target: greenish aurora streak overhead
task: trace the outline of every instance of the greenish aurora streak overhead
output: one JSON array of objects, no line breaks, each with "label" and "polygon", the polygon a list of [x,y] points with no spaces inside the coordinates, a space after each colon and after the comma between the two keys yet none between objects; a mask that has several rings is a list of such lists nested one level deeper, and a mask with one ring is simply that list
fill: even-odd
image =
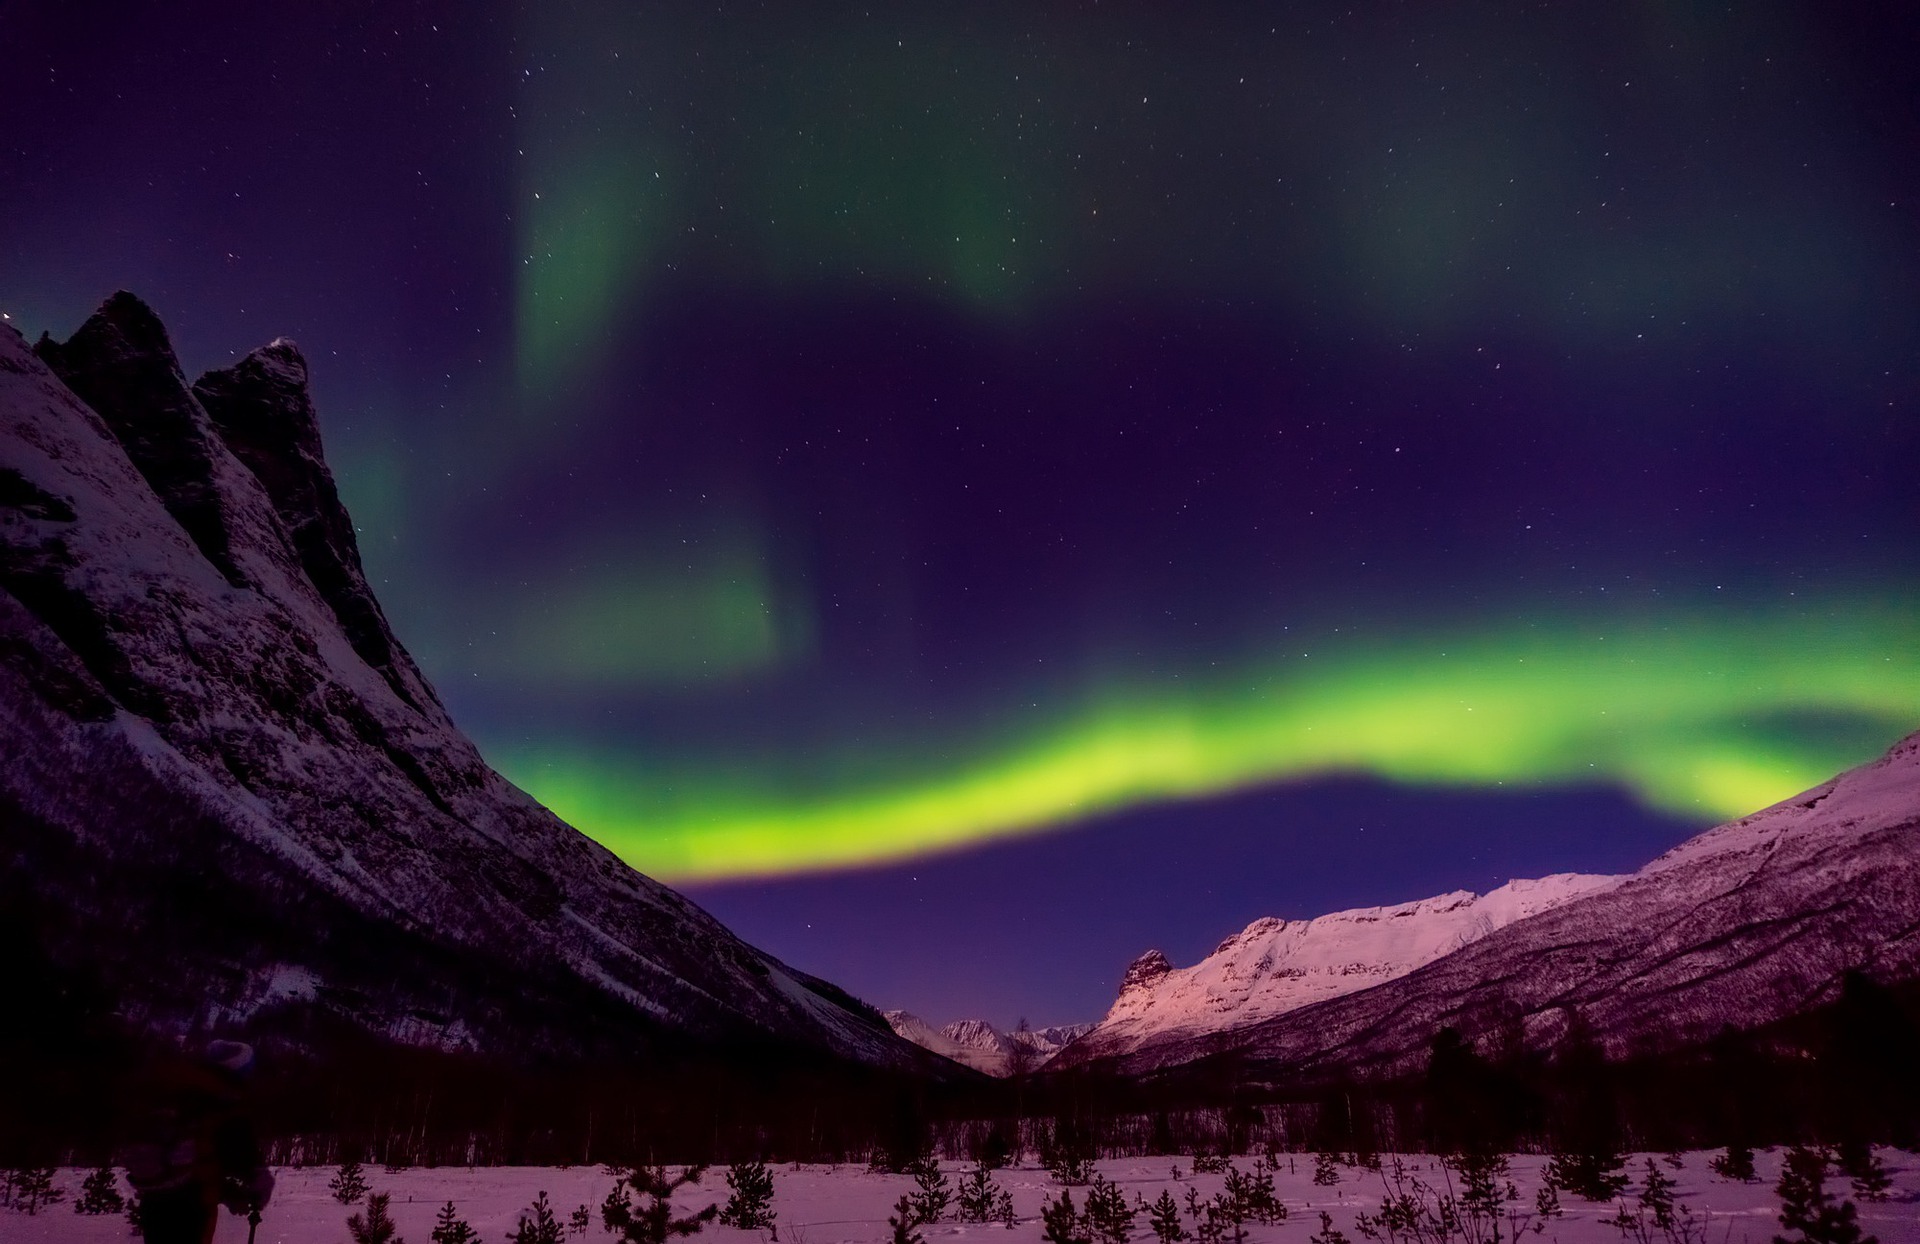
[{"label": "greenish aurora streak overhead", "polygon": [[1205,797],[1278,780],[1360,773],[1411,784],[1491,786],[1620,783],[1654,806],[1695,822],[1732,818],[1793,794],[1874,753],[1912,724],[1920,707],[1920,664],[1911,602],[1851,602],[1768,617],[1685,614],[1600,629],[1570,621],[1350,648],[1323,656],[1290,653],[1232,676],[1103,687],[1044,727],[1002,731],[964,760],[901,751],[879,765],[895,774],[876,778],[871,754],[852,764],[817,755],[785,785],[765,762],[662,770],[638,759],[571,747],[510,749],[496,756],[510,776],[562,815],[650,874],[685,882],[875,863],[1057,826],[1145,802]]},{"label": "greenish aurora streak overhead", "polygon": [[[1910,330],[1916,310],[1879,261],[1902,228],[1848,136],[1845,100],[1816,89],[1789,18],[1647,4],[1625,6],[1570,43],[1569,20],[1458,8],[1366,16],[1221,8],[1188,22],[1123,7],[1094,19],[1011,5],[959,12],[666,20],[598,1],[524,14],[515,115],[515,359],[523,412],[566,410],[603,381],[628,426],[686,418],[769,451],[757,477],[712,472],[813,569],[841,562],[889,633],[836,639],[826,602],[757,566],[690,576],[656,567],[550,598],[469,649],[475,668],[670,697],[708,686],[804,681],[825,726],[729,745],[722,729],[680,746],[671,702],[638,734],[489,729],[489,753],[536,796],[651,874],[692,881],[870,864],[1068,824],[1107,812],[1335,773],[1452,787],[1613,783],[1688,823],[1741,815],[1860,761],[1920,719],[1912,611],[1867,598],[1785,602],[1827,549],[1793,553],[1691,526],[1734,500],[1666,505],[1723,463],[1712,436],[1763,441],[1774,418],[1805,430],[1838,418],[1869,440],[1884,404],[1863,382],[1840,399],[1824,369],[1858,342]],[[874,554],[872,533],[917,526],[967,550],[926,572],[965,581],[980,551],[1069,541],[1033,506],[992,536],[984,513],[947,505],[961,539],[914,515],[946,503],[902,493],[833,527],[805,489],[778,502],[788,438],[836,444],[864,373],[897,365],[884,348],[829,364],[806,338],[791,353],[835,378],[803,413],[739,422],[729,398],[786,412],[790,375],[666,415],[633,377],[674,351],[629,326],[674,314],[687,291],[723,300],[771,299],[802,317],[850,293],[931,320],[930,308],[1015,337],[1127,306],[1236,305],[1251,323],[1273,308],[1328,340],[1366,343],[1283,400],[1190,401],[1158,431],[1175,458],[1191,420],[1349,429],[1330,459],[1271,489],[1304,497],[1349,470],[1393,481],[1400,521],[1261,499],[1202,534],[1184,500],[1130,530],[1168,564],[1219,564],[1212,578],[1089,588],[1066,566],[1032,641],[936,642],[906,619],[932,593],[897,577],[925,555],[909,538]],[[1258,650],[1271,604],[1233,597],[1234,585],[1278,577],[1258,554],[1235,562],[1220,542],[1344,515],[1317,532],[1344,557],[1286,569],[1352,615],[1369,565],[1419,580],[1431,558],[1399,531],[1510,529],[1466,516],[1477,489],[1388,474],[1364,446],[1413,436],[1433,476],[1466,473],[1564,439],[1570,484],[1588,465],[1576,443],[1614,453],[1587,531],[1562,537],[1563,562],[1609,560],[1623,578],[1690,591],[1753,556],[1763,586],[1721,611],[1675,608],[1611,626],[1564,609],[1568,587],[1547,591],[1551,620],[1519,627],[1511,609],[1418,611],[1374,644],[1210,662],[1177,644],[1139,656],[1150,677],[1088,657],[1110,617],[1185,609],[1240,620],[1237,651]],[[930,405],[944,378],[930,367],[822,473],[836,490],[889,492],[886,480],[845,470],[908,421],[980,424],[980,409]],[[1761,340],[1823,396],[1794,409],[1742,410],[1703,360],[1716,349],[1752,370]],[[1497,536],[1445,572],[1475,600],[1528,600],[1550,560]],[[982,363],[1006,412],[1043,400],[1079,407],[1051,436],[1081,451],[1103,401],[1065,366],[1026,391]],[[1408,382],[1386,415],[1355,408],[1366,377],[1408,356],[1450,352],[1436,424],[1427,381]],[[926,666],[948,659],[975,668],[987,709],[914,701]],[[1033,650],[1087,662],[1031,703],[1005,689]],[[943,442],[895,457],[923,490],[961,476]],[[1532,467],[1490,484],[1529,514],[1561,497],[1529,497]],[[1084,510],[1138,482],[1094,472],[1079,486]],[[833,723],[835,701],[860,696],[887,681],[858,728]],[[1034,444],[1016,418],[991,441],[1001,467]],[[1513,380],[1514,355],[1555,360],[1538,389]],[[674,548],[693,519],[656,520],[642,543]],[[1242,367],[1203,339],[1177,366]],[[1670,549],[1705,544],[1715,553],[1675,571]],[[902,653],[890,663],[846,659],[872,645]],[[1278,331],[1260,366],[1300,350]],[[997,590],[1018,601],[1030,582],[1012,570]],[[1522,414],[1492,414],[1513,383]],[[1911,589],[1879,561],[1867,579]],[[1051,484],[1022,475],[1022,504]],[[1632,552],[1600,558],[1620,529]]]}]

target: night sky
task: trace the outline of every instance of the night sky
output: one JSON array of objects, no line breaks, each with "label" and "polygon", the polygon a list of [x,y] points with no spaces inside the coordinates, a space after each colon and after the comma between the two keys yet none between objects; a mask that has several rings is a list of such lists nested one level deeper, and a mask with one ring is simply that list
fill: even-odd
[{"label": "night sky", "polygon": [[139,292],[167,321],[189,375],[284,333],[309,353],[330,456],[393,624],[492,762],[559,813],[794,964],[933,1019],[1096,1019],[1128,958],[1154,944],[1187,963],[1256,915],[1300,916],[1560,870],[1627,870],[1707,824],[1792,794],[1920,726],[1920,43],[1904,4],[1031,4],[895,7],[451,2],[368,5],[46,4],[0,8],[0,307],[23,332],[66,335],[114,288]]}]

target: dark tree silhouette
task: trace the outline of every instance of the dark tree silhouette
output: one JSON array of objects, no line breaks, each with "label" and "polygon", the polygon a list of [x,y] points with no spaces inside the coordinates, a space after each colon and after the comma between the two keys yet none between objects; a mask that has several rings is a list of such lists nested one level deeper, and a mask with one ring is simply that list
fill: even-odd
[{"label": "dark tree silhouette", "polygon": [[665,1244],[669,1239],[694,1235],[716,1218],[721,1207],[715,1203],[684,1217],[676,1217],[670,1201],[676,1190],[698,1184],[706,1168],[700,1165],[686,1167],[679,1176],[669,1177],[662,1167],[638,1166],[621,1175],[601,1206],[603,1226],[623,1244]]},{"label": "dark tree silhouette", "polygon": [[1824,1153],[1798,1146],[1787,1151],[1776,1192],[1780,1199],[1779,1222],[1784,1232],[1797,1233],[1774,1236],[1774,1244],[1877,1244],[1875,1237],[1863,1235],[1857,1221],[1857,1209],[1851,1201],[1837,1201],[1826,1191],[1827,1159]]},{"label": "dark tree silhouette", "polygon": [[776,1216],[772,1206],[774,1188],[771,1173],[764,1162],[736,1163],[729,1167],[726,1179],[731,1194],[718,1216],[719,1223],[737,1228],[753,1230],[774,1230]]},{"label": "dark tree silhouette", "polygon": [[478,1233],[463,1219],[459,1217],[455,1203],[449,1200],[440,1211],[431,1235],[432,1244],[476,1244],[479,1238]]},{"label": "dark tree silhouette", "polygon": [[347,1227],[354,1244],[403,1244],[396,1233],[396,1226],[388,1211],[389,1193],[369,1193],[367,1197],[364,1215],[356,1213],[348,1218]]}]

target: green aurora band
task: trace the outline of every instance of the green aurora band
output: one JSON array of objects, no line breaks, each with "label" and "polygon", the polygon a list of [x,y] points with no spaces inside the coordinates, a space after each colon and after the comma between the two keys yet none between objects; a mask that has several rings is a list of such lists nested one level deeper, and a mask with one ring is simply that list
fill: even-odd
[{"label": "green aurora band", "polygon": [[1911,605],[1886,604],[1716,619],[1696,614],[1603,629],[1576,623],[1383,644],[1336,654],[1292,653],[1229,679],[1114,684],[1042,728],[1000,733],[998,746],[965,760],[867,756],[810,762],[804,780],[779,781],[779,765],[667,766],[557,748],[520,748],[497,756],[507,774],[545,804],[647,873],[675,883],[759,876],[880,863],[1053,827],[1147,802],[1199,798],[1314,775],[1371,775],[1407,784],[1478,786],[1620,783],[1653,806],[1697,822],[1735,817],[1796,793],[1871,755],[1920,722],[1920,670]]}]

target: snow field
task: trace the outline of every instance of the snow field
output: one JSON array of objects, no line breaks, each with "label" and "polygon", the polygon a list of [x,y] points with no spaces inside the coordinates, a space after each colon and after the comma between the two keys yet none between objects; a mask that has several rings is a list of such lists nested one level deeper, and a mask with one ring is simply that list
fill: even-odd
[{"label": "snow field", "polygon": [[[593,1226],[567,1244],[611,1244],[597,1212],[615,1177],[598,1167],[419,1168],[390,1172],[371,1165],[364,1170],[373,1191],[391,1194],[390,1211],[406,1244],[427,1244],[439,1208],[451,1199],[485,1244],[504,1244],[523,1210],[544,1190],[562,1223],[582,1203],[591,1210]],[[911,1177],[870,1173],[862,1166],[789,1165],[773,1167],[779,1244],[884,1244],[890,1236],[887,1220],[898,1197],[915,1189]],[[1759,1182],[1742,1185],[1718,1179],[1707,1167],[1713,1153],[1687,1153],[1681,1171],[1661,1166],[1677,1180],[1676,1195],[1704,1226],[1703,1244],[1768,1244],[1778,1229],[1774,1194],[1782,1151],[1757,1154]],[[1290,1216],[1276,1225],[1247,1224],[1248,1244],[1307,1243],[1325,1209],[1355,1244],[1366,1244],[1352,1218],[1377,1208],[1384,1187],[1381,1174],[1342,1165],[1340,1184],[1328,1187],[1313,1184],[1313,1154],[1283,1156],[1273,1183]],[[278,1169],[278,1188],[259,1229],[256,1244],[350,1244],[345,1222],[354,1209],[339,1204],[326,1189],[335,1167]],[[928,1244],[1038,1244],[1042,1202],[1055,1198],[1060,1188],[1044,1169],[1028,1165],[995,1172],[994,1179],[1011,1194],[1020,1222],[1013,1228],[942,1221],[919,1228]],[[68,1199],[33,1216],[0,1211],[0,1241],[10,1244],[129,1244],[125,1218],[80,1216],[71,1209],[85,1170],[62,1170],[58,1180]],[[1884,1244],[1920,1244],[1920,1158],[1897,1150],[1878,1151],[1895,1182],[1889,1201],[1859,1204],[1860,1224]],[[1193,1175],[1186,1157],[1105,1159],[1096,1168],[1132,1199],[1136,1191],[1150,1203],[1167,1187],[1183,1205],[1188,1185],[1205,1197],[1221,1191],[1223,1175]],[[1614,1209],[1563,1194],[1564,1215],[1530,1238],[1545,1244],[1622,1244],[1620,1231],[1602,1222]],[[1530,1209],[1545,1158],[1521,1154],[1510,1161],[1521,1208]],[[714,1167],[698,1187],[676,1197],[675,1206],[690,1210],[725,1198],[724,1168]],[[711,1244],[763,1244],[764,1234],[711,1225],[693,1239]],[[1443,1177],[1436,1160],[1423,1154],[1404,1157],[1408,1174],[1438,1186]],[[246,1244],[247,1223],[223,1213],[215,1244]],[[1826,1186],[1836,1195],[1849,1195],[1847,1180],[1833,1175]],[[970,1165],[948,1161],[942,1165],[955,1183]],[[1138,1221],[1135,1242],[1154,1244],[1143,1215]],[[1635,1155],[1627,1169],[1638,1176],[1647,1155]],[[1084,1201],[1084,1189],[1074,1188],[1076,1206]],[[1245,1171],[1256,1159],[1235,1159]]]}]

